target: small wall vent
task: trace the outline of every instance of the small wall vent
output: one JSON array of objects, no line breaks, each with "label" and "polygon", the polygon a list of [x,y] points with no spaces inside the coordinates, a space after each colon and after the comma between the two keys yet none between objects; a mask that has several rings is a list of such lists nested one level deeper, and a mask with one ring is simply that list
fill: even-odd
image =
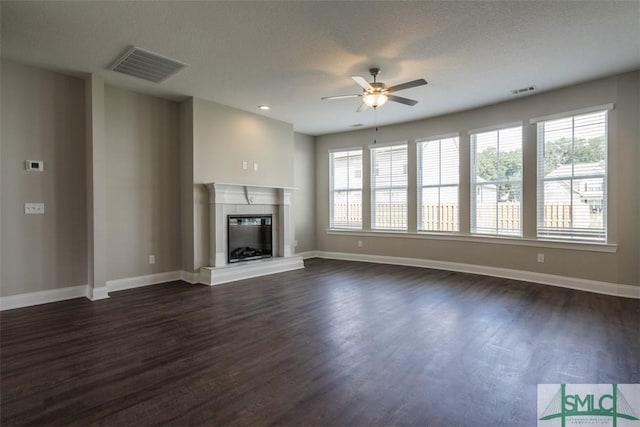
[{"label": "small wall vent", "polygon": [[531,86],[527,87],[511,90],[511,93],[515,95],[534,91],[536,89],[535,86]]},{"label": "small wall vent", "polygon": [[137,47],[131,47],[118,59],[108,69],[153,82],[160,83],[188,66],[187,64],[178,61]]}]

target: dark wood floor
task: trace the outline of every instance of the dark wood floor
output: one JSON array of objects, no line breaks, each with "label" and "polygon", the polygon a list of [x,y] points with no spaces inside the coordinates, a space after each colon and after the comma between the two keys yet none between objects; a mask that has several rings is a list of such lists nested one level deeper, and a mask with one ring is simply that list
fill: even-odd
[{"label": "dark wood floor", "polygon": [[390,425],[446,426],[533,426],[536,422],[536,384],[541,383],[640,383],[640,301],[482,276],[416,268],[323,260],[306,260],[307,269],[209,288],[178,282],[114,293],[110,299],[94,302],[82,299],[1,312],[1,426],[20,425],[268,425],[367,426]]}]

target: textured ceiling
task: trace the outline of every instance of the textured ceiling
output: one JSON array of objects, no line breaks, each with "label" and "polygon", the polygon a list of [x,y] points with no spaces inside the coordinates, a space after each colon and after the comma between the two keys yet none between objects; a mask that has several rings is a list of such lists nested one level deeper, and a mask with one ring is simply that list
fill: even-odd
[{"label": "textured ceiling", "polygon": [[[374,111],[355,113],[359,99],[320,101],[322,96],[356,93],[361,91],[349,77],[354,74],[367,76],[370,66],[382,68],[379,80],[391,85],[423,77],[430,85],[402,91],[399,95],[420,100],[414,108],[389,102],[375,113],[376,124],[382,125],[424,118],[514,98],[510,90],[533,85],[542,91],[619,72],[640,68],[640,1],[458,2],[373,2],[361,1],[339,2],[316,1],[200,2],[175,1],[161,2],[30,2],[1,1],[2,57],[67,73],[98,72],[110,84],[180,100],[187,96],[195,96],[292,123],[296,131],[316,135],[348,130],[354,124],[373,125]],[[132,44],[191,64],[187,69],[159,85],[108,71],[106,68]],[[256,110],[259,103],[273,106],[269,113]]]}]

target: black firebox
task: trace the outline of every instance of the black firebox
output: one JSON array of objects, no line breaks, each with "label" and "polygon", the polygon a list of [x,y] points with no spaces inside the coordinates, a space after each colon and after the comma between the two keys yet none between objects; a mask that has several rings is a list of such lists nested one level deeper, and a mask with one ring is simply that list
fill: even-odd
[{"label": "black firebox", "polygon": [[232,263],[272,257],[272,215],[229,215],[227,224],[228,248],[228,263]]}]

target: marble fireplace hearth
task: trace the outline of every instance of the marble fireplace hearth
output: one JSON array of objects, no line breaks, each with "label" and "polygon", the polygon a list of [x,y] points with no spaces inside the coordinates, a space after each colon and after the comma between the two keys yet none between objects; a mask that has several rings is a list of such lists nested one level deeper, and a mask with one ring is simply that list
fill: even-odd
[{"label": "marble fireplace hearth", "polygon": [[[235,184],[211,183],[206,185],[209,192],[209,203],[210,247],[209,266],[200,269],[200,282],[211,286],[233,281],[304,268],[302,256],[293,255],[295,237],[291,203],[292,188],[281,187],[254,186]],[[227,219],[229,215],[272,215],[273,233],[273,258],[239,262],[229,264],[227,258],[228,237],[227,232]]]}]

